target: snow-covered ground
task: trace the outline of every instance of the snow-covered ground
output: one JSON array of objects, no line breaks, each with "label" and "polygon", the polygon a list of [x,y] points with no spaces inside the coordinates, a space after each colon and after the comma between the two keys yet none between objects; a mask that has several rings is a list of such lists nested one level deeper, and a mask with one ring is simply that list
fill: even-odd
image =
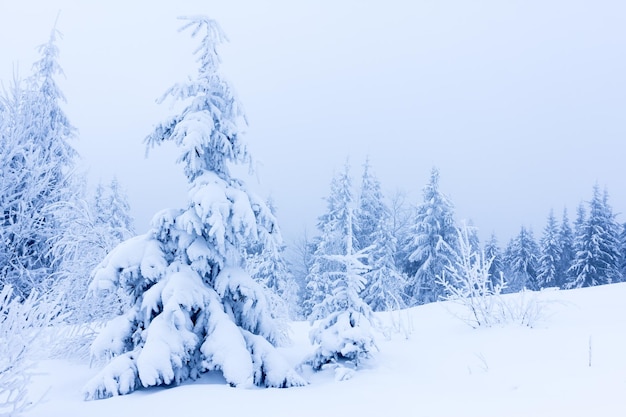
[{"label": "snow-covered ground", "polygon": [[[315,375],[304,369],[309,385],[301,388],[277,389],[244,389],[228,387],[219,374],[207,374],[202,379],[176,387],[143,389],[126,396],[94,401],[83,401],[81,388],[97,370],[85,363],[63,360],[41,361],[31,391],[34,396],[45,394],[44,400],[25,415],[32,416],[91,416],[176,416],[204,414],[218,416],[334,416],[345,415],[380,416],[399,415],[436,416],[626,416],[626,283],[570,291],[544,291],[537,296],[546,303],[543,318],[532,328],[510,325],[501,327],[473,329],[452,315],[459,307],[449,303],[438,303],[378,316],[388,327],[387,335],[380,333],[377,341],[380,351],[366,364],[357,371],[327,369]],[[293,345],[284,350],[295,363],[311,351],[308,341],[309,323],[293,322]]]}]

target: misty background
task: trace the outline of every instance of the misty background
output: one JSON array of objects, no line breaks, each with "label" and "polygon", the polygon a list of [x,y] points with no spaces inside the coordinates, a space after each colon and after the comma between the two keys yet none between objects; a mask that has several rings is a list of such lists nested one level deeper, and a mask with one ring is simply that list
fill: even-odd
[{"label": "misty background", "polygon": [[318,215],[323,213],[331,179],[349,157],[355,183],[359,184],[363,161],[368,156],[387,196],[404,190],[409,203],[418,204],[433,165],[440,169],[442,190],[455,203],[457,219],[472,219],[485,239],[493,230],[503,244],[525,224],[539,236],[551,207],[558,217],[566,205],[571,220],[580,201],[590,199],[594,183],[607,188],[616,214],[624,211],[626,196],[623,191],[626,94],[625,26],[626,4],[619,1],[414,1],[270,2],[237,1],[123,2],[89,3],[76,0],[43,0],[16,2],[0,0],[0,78],[6,88],[15,73],[26,76],[37,57],[36,47],[47,41],[54,24],[62,33],[60,62],[67,76],[58,82],[68,101],[65,110],[80,136],[75,143],[91,184],[117,176],[128,193],[138,233],[145,232],[154,213],[166,207],[183,207],[186,202],[186,184],[172,146],[153,150],[146,159],[143,138],[173,110],[169,101],[159,105],[155,101],[173,84],[193,75],[196,67],[192,54],[197,42],[178,32],[180,15],[205,14],[217,19],[231,40],[221,48],[223,74],[233,83],[246,110],[249,123],[246,139],[255,162],[256,173],[246,180],[260,195],[273,198],[285,237],[289,240],[313,229]]}]

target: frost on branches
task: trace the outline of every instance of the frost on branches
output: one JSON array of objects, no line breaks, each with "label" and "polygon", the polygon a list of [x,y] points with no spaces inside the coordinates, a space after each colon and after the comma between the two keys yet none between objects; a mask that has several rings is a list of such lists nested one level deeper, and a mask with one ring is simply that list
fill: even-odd
[{"label": "frost on branches", "polygon": [[27,298],[21,298],[14,293],[14,289],[10,285],[6,285],[0,289],[0,346],[0,416],[16,416],[30,409],[35,403],[33,398],[29,398],[28,389],[32,382],[32,377],[35,373],[35,364],[33,357],[41,347],[50,343],[45,336],[46,330],[62,322],[65,316],[61,310],[61,305],[58,300],[47,296],[39,296],[35,291],[31,292]]},{"label": "frost on branches", "polygon": [[519,296],[513,298],[502,296],[503,291],[506,287],[506,283],[502,274],[498,277],[491,277],[490,272],[494,256],[487,258],[484,251],[478,252],[473,248],[471,236],[472,230],[467,226],[457,230],[458,238],[458,251],[453,263],[447,265],[442,274],[437,277],[437,282],[445,289],[446,293],[444,300],[460,304],[466,311],[453,314],[472,327],[487,327],[512,323],[525,326],[532,327],[545,316],[544,306],[548,303],[538,299],[536,293],[523,290]]},{"label": "frost on branches", "polygon": [[55,43],[59,33],[54,29],[48,42],[39,48],[41,58],[33,65],[33,74],[23,82],[15,80],[9,92],[0,92],[0,286],[11,285],[16,293],[25,298],[32,291],[47,292],[53,282],[50,277],[56,273],[60,260],[51,255],[51,242],[67,225],[64,221],[65,211],[46,211],[49,207],[72,199],[72,172],[77,154],[69,142],[75,137],[75,131],[60,105],[65,99],[55,80],[56,76],[63,73],[58,61],[59,51]]},{"label": "frost on branches", "polygon": [[203,33],[201,45],[198,49],[200,68],[197,79],[170,89],[166,95],[188,101],[183,111],[158,127],[147,138],[147,144],[153,146],[170,139],[183,151],[180,158],[189,182],[189,204],[185,210],[166,210],[157,214],[148,233],[125,241],[109,253],[93,274],[92,288],[99,291],[121,288],[131,296],[133,304],[125,313],[109,322],[92,346],[92,354],[111,358],[109,364],[85,386],[86,398],[102,398],[128,393],[141,386],[174,385],[207,371],[220,370],[230,386],[246,386],[288,387],[305,383],[278,353],[274,346],[285,338],[285,332],[272,317],[266,293],[243,269],[246,248],[264,244],[279,234],[274,216],[262,201],[247,192],[243,184],[229,175],[228,163],[243,163],[249,158],[240,138],[240,126],[244,121],[243,113],[231,88],[218,74],[219,58],[214,50],[225,38],[217,22],[204,17],[192,17],[182,29],[191,28],[193,37]]}]

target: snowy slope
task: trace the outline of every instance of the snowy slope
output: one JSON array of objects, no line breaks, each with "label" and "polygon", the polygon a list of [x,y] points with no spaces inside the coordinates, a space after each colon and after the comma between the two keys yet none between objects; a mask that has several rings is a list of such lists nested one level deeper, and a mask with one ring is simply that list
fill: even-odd
[{"label": "snowy slope", "polygon": [[[240,389],[228,387],[218,374],[207,375],[199,381],[174,388],[154,388],[141,390],[126,396],[96,401],[82,401],[81,386],[97,371],[84,364],[57,360],[41,362],[32,390],[34,395],[48,391],[44,401],[25,415],[32,416],[154,416],[195,415],[203,409],[210,415],[303,416],[368,415],[465,416],[624,416],[626,412],[626,283],[606,286],[567,291],[547,291],[540,294],[540,299],[548,302],[543,319],[533,328],[512,325],[485,329],[473,329],[451,315],[459,307],[448,303],[437,303],[379,316],[389,329],[390,338],[380,334],[378,340],[380,351],[372,360],[346,380],[339,380],[342,374],[329,369],[315,375],[303,370],[310,383],[307,387],[284,389]],[[307,323],[292,323],[294,344],[284,350],[290,359],[297,361],[311,351],[307,337],[309,327]]]}]

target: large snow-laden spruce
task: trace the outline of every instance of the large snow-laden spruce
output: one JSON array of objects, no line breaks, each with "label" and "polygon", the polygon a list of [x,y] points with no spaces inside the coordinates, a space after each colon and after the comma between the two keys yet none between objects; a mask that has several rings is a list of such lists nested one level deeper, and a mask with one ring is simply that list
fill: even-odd
[{"label": "large snow-laden spruce", "polygon": [[92,354],[112,357],[109,364],[85,386],[86,398],[101,398],[128,393],[141,386],[172,385],[210,370],[219,370],[231,386],[249,386],[286,387],[305,384],[303,380],[278,353],[274,346],[286,337],[284,330],[272,317],[265,292],[243,269],[245,249],[263,243],[279,234],[275,218],[262,200],[247,192],[243,184],[229,175],[228,163],[244,162],[248,156],[240,138],[240,128],[244,120],[241,108],[231,88],[218,73],[219,59],[214,48],[226,38],[217,23],[205,17],[192,17],[183,28],[191,28],[193,36],[204,33],[199,51],[200,68],[197,80],[171,88],[167,93],[179,99],[189,99],[184,111],[157,127],[147,139],[149,146],[168,140],[174,141],[182,151],[180,159],[189,182],[189,204],[185,210],[165,210],[157,214],[148,233],[125,241],[113,250],[93,273],[93,290],[109,290],[120,287],[133,297],[132,307],[109,323],[92,345]]}]

